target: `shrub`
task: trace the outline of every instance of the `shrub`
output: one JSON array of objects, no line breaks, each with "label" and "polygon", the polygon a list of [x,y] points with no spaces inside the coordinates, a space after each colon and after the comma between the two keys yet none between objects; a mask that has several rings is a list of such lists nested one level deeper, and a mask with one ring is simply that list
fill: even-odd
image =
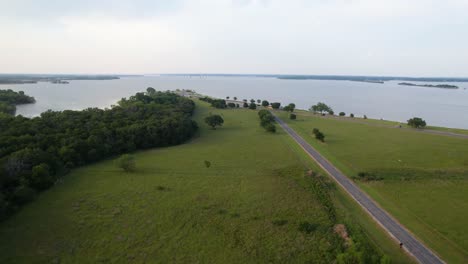
[{"label": "shrub", "polygon": [[325,135],[321,132],[320,131],[315,134],[315,138],[320,141],[322,142],[326,141],[323,139],[325,139]]},{"label": "shrub", "polygon": [[329,110],[331,111],[328,111],[329,116],[330,115],[334,115],[334,111],[333,110]]},{"label": "shrub", "polygon": [[228,102],[228,107],[233,108],[237,107],[236,106],[236,104],[231,102],[229,104]]},{"label": "shrub", "polygon": [[248,108],[249,106],[250,105],[246,102],[244,102],[243,105],[244,108]]},{"label": "shrub", "polygon": [[315,128],[312,130],[312,132],[315,136],[319,131],[319,129]]},{"label": "shrub", "polygon": [[354,114],[352,112],[350,115],[351,118],[354,118]]},{"label": "shrub", "polygon": [[257,105],[255,103],[251,103],[249,106],[249,109],[254,110],[256,109]]},{"label": "shrub", "polygon": [[117,162],[116,164],[118,168],[122,169],[126,172],[134,172],[136,169],[136,165],[135,158],[131,155],[127,154],[123,154],[125,155],[121,155],[117,160]]},{"label": "shrub", "polygon": [[223,118],[219,115],[211,115],[211,114],[205,118],[205,122],[214,129],[216,129],[216,126],[222,126],[222,125],[224,122]]},{"label": "shrub", "polygon": [[299,223],[299,227],[298,230],[304,233],[309,234],[313,232],[317,229],[318,225],[316,224],[311,223],[306,221]]},{"label": "shrub", "polygon": [[345,116],[346,115],[345,112],[341,112],[340,111],[339,116]]},{"label": "shrub", "polygon": [[264,128],[265,128],[267,132],[275,133],[276,131],[276,127],[273,123],[269,123],[265,125]]},{"label": "shrub", "polygon": [[263,107],[267,107],[269,104],[269,102],[265,100],[263,100],[261,104]]},{"label": "shrub", "polygon": [[367,119],[367,116],[365,115],[362,117],[365,119]]},{"label": "shrub", "polygon": [[296,114],[290,114],[289,118],[292,120],[296,120],[297,117]]}]

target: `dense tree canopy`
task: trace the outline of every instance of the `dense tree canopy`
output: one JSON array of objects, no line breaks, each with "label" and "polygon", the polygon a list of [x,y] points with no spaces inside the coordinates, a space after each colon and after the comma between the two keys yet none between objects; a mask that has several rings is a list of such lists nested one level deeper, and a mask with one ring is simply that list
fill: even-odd
[{"label": "dense tree canopy", "polygon": [[263,100],[261,104],[264,108],[265,107],[269,106],[269,102],[265,100]]},{"label": "dense tree canopy", "polygon": [[148,93],[139,93],[127,99],[122,99],[117,105],[105,110],[94,108],[78,111],[67,110],[58,112],[50,111],[42,113],[40,117],[28,118],[20,116],[0,115],[0,218],[13,211],[20,205],[31,199],[35,193],[52,185],[57,179],[71,168],[99,160],[111,156],[142,149],[179,144],[189,139],[197,129],[197,124],[190,119],[196,105],[191,100],[168,92],[153,92]]},{"label": "dense tree canopy", "polygon": [[283,107],[283,110],[286,111],[290,112],[294,112],[295,108],[295,104],[294,103],[290,103],[289,105]]},{"label": "dense tree canopy", "polygon": [[10,89],[6,90],[0,90],[0,113],[11,114],[9,115],[14,115],[16,111],[16,105],[34,103],[35,99],[32,97],[25,95],[23,91],[16,92]]}]

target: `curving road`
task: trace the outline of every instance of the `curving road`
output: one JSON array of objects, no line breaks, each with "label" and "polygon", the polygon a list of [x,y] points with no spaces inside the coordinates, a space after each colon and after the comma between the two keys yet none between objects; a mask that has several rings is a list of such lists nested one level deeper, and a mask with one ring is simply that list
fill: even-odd
[{"label": "curving road", "polygon": [[403,248],[416,259],[419,263],[446,263],[419,241],[407,230],[384,210],[378,206],[376,202],[359,189],[354,183],[327,160],[283,121],[275,115],[275,119],[284,130],[303,148],[305,152],[319,164],[337,183],[344,188],[346,192],[364,208],[366,212],[397,241],[403,243]]}]

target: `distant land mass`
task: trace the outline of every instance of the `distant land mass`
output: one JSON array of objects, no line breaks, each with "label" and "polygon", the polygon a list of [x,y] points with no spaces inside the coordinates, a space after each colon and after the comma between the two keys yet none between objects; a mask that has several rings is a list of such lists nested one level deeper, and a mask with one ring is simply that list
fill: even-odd
[{"label": "distant land mass", "polygon": [[409,77],[387,76],[364,76],[342,75],[294,75],[272,74],[217,74],[195,73],[187,73],[185,74],[155,74],[162,76],[171,76],[194,77],[200,78],[209,77],[253,77],[274,78],[292,80],[333,80],[352,81],[356,81],[376,83],[382,83],[386,81],[403,81],[426,82],[468,82],[468,77]]},{"label": "distant land mass", "polygon": [[450,89],[458,89],[459,87],[454,85],[442,84],[435,85],[429,84],[416,84],[412,83],[402,82],[403,83],[398,83],[398,85],[409,86],[429,87],[433,88]]},{"label": "distant land mass", "polygon": [[121,77],[127,77],[138,76],[136,75],[83,75],[61,74],[15,74],[0,74],[0,84],[22,84],[42,82],[49,82],[57,84],[68,84],[68,81],[75,80],[111,80],[118,79]]}]

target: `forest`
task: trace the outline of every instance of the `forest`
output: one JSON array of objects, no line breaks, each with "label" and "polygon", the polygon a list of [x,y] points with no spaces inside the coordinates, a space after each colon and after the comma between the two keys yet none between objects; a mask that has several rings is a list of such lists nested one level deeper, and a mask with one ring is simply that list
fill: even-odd
[{"label": "forest", "polygon": [[157,92],[149,88],[146,93],[138,93],[128,99],[124,98],[109,109],[90,108],[80,111],[49,111],[42,113],[39,117],[29,118],[0,113],[0,219],[5,217],[14,212],[24,204],[32,200],[37,193],[48,188],[71,169],[116,155],[142,149],[167,146],[183,143],[193,136],[198,127],[191,117],[195,108],[194,102],[188,99],[169,92]]},{"label": "forest", "polygon": [[0,113],[8,114],[13,116],[16,112],[16,105],[23,104],[35,103],[35,99],[34,98],[27,95],[25,95],[23,91],[16,92],[10,89],[6,90],[0,90]]}]

